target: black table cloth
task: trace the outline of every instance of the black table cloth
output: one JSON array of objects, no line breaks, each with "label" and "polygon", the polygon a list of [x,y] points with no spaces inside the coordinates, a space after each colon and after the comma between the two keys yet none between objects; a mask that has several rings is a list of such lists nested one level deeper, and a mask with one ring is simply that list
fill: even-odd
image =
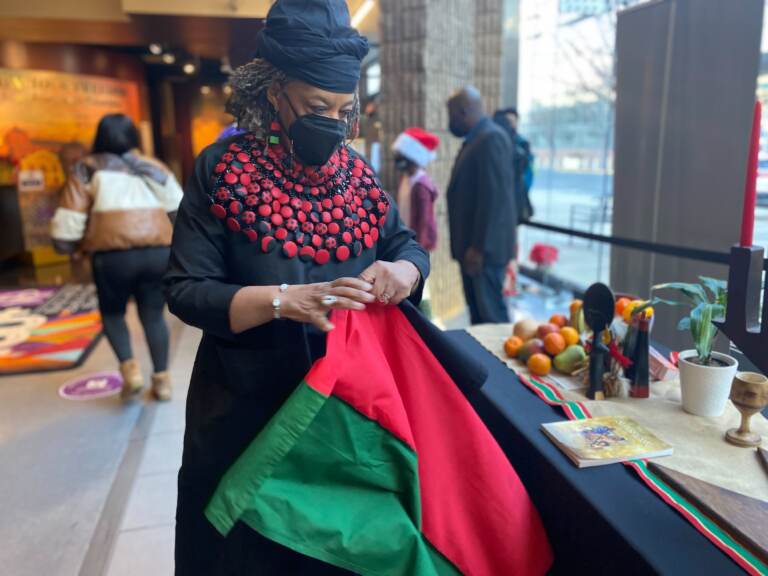
[{"label": "black table cloth", "polygon": [[579,470],[540,431],[540,424],[566,419],[561,410],[545,403],[517,379],[514,373],[464,331],[452,331],[448,336],[488,370],[488,378],[481,390],[469,393],[472,403],[504,451],[528,490],[543,519],[555,553],[553,574],[584,575],[620,574],[726,575],[744,573],[737,565],[645,485],[633,470],[620,464]]}]

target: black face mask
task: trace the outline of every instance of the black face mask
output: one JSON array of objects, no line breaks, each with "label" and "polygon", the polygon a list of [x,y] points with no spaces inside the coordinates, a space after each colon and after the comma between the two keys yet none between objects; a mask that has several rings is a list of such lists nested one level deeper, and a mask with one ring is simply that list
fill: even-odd
[{"label": "black face mask", "polygon": [[344,140],[347,134],[347,126],[346,122],[314,114],[298,115],[286,94],[285,98],[291,108],[295,118],[288,132],[294,151],[304,163],[310,166],[321,166],[327,163],[330,158]]},{"label": "black face mask", "polygon": [[459,138],[463,138],[468,132],[462,127],[457,123],[453,121],[449,121],[449,130],[455,137]]},{"label": "black face mask", "polygon": [[400,157],[394,160],[394,163],[396,170],[404,172],[409,170],[410,162],[406,158]]}]

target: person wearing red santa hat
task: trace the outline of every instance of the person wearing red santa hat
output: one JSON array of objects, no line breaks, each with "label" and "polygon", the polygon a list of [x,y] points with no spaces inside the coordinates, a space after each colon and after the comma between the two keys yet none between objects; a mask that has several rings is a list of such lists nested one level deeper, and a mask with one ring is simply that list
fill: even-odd
[{"label": "person wearing red santa hat", "polygon": [[395,155],[395,165],[400,175],[397,202],[403,222],[416,233],[416,239],[421,246],[430,251],[437,247],[437,229],[434,211],[434,205],[439,193],[437,188],[425,169],[436,157],[436,151],[440,142],[439,137],[421,128],[411,127],[400,134],[395,141],[392,148]]}]

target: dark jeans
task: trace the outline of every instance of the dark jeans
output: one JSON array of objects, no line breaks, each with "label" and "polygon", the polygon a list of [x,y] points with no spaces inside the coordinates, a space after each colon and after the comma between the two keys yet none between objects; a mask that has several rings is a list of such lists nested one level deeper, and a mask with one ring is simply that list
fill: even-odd
[{"label": "dark jeans", "polygon": [[493,323],[509,323],[509,316],[505,300],[503,296],[503,283],[506,271],[506,266],[495,266],[486,264],[477,275],[471,276],[462,270],[462,278],[465,296],[469,310],[472,324]]},{"label": "dark jeans", "polygon": [[92,258],[94,279],[97,289],[101,314],[105,333],[119,361],[123,362],[133,358],[129,331],[125,319],[126,307],[131,295],[135,298],[139,315],[149,347],[155,373],[167,370],[169,341],[168,328],[163,315],[165,303],[163,292],[162,279],[167,267],[170,249],[166,246],[94,253]]}]

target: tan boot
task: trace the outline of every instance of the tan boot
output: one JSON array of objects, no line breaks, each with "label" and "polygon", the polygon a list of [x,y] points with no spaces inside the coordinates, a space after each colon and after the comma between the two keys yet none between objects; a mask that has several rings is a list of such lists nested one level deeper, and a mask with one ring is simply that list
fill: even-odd
[{"label": "tan boot", "polygon": [[170,401],[172,396],[172,389],[169,372],[165,371],[153,374],[151,378],[152,382],[152,396],[159,401]]},{"label": "tan boot", "polygon": [[122,399],[129,399],[135,396],[141,391],[144,386],[144,382],[138,362],[134,358],[121,363],[120,370],[122,376],[123,382],[121,393]]}]

